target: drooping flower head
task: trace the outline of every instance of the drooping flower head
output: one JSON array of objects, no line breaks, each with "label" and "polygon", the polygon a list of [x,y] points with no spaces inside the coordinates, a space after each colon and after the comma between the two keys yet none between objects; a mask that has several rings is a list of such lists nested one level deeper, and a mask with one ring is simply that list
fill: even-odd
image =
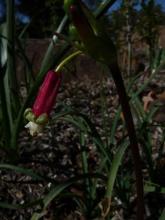
[{"label": "drooping flower head", "polygon": [[47,122],[51,111],[55,103],[56,98],[58,93],[61,82],[61,74],[58,72],[53,71],[55,70],[50,70],[46,75],[42,84],[39,89],[37,96],[33,105],[32,109],[30,108],[26,109],[24,114],[26,119],[30,122],[24,127],[29,128],[30,133],[32,136],[36,135],[41,132],[44,126]]},{"label": "drooping flower head", "polygon": [[54,103],[58,93],[59,87],[61,83],[61,74],[52,70],[47,73],[43,82],[39,89],[39,91],[33,106],[32,109],[33,112],[36,117],[40,116],[41,114],[45,113],[49,116],[50,113],[54,105]]}]

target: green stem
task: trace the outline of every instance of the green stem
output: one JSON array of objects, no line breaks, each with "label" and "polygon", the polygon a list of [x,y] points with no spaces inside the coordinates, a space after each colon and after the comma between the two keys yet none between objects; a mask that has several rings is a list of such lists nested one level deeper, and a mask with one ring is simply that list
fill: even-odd
[{"label": "green stem", "polygon": [[[10,128],[9,130],[10,126],[10,121],[7,109],[7,105],[5,93],[4,82],[2,77],[0,80],[0,96],[1,102],[2,114],[3,118],[2,116],[3,129],[4,127],[3,131],[5,135],[5,139],[6,141],[5,146],[6,144],[5,148],[9,147],[10,137],[11,137]],[[2,70],[1,73],[2,75]]]},{"label": "green stem", "polygon": [[[87,151],[85,144],[85,139],[84,134],[82,131],[80,134],[81,152],[82,151],[81,153],[82,163],[83,174],[87,174],[88,172],[88,156],[86,151]],[[86,180],[85,178],[86,191],[86,195],[88,199],[90,195],[90,182],[88,177]]]},{"label": "green stem", "polygon": [[55,71],[58,72],[62,69],[64,65],[65,65],[69,62],[76,56],[82,53],[82,51],[77,51],[73,53],[67,57],[56,67]]},{"label": "green stem", "polygon": [[132,155],[134,163],[134,167],[136,179],[137,203],[137,220],[143,220],[144,218],[144,207],[143,188],[143,181],[142,170],[141,161],[137,139],[134,125],[133,120],[132,114],[130,109],[129,102],[124,85],[124,84],[118,64],[114,64],[114,65],[109,66],[111,72],[116,86],[119,97],[119,100],[121,104],[123,113],[124,116],[127,129],[130,142],[131,152],[132,150]]},{"label": "green stem", "polygon": [[[52,40],[46,52],[41,65],[40,72],[40,73],[43,72],[45,73],[46,72],[50,69],[50,65],[54,64],[54,58],[57,52],[54,47],[58,39],[57,35],[53,35]],[[68,17],[69,16],[65,15],[62,20],[58,28],[57,27],[56,33],[61,33],[63,30],[67,22],[68,18]]]},{"label": "green stem", "polygon": [[97,9],[94,14],[97,19],[99,19],[112,5],[117,1],[115,0],[108,0],[106,1],[105,1],[102,3],[100,5]]},{"label": "green stem", "polygon": [[8,79],[7,80],[9,85],[10,93],[7,87],[5,88],[6,90],[6,94],[9,101],[10,98],[9,106],[10,104],[13,108],[11,111],[11,107],[8,107],[11,112],[11,114],[14,120],[14,114],[16,114],[19,108],[20,103],[19,102],[18,89],[18,85],[16,73],[16,69],[15,50],[15,4],[14,0],[8,0],[6,1],[7,5],[7,18],[6,16],[7,25],[6,23],[7,33],[7,73],[6,75]]},{"label": "green stem", "polygon": [[13,57],[11,56],[11,52],[13,48],[12,44],[13,42],[14,30],[14,26],[12,22],[14,17],[14,13],[13,8],[14,10],[13,3],[14,5],[14,0],[7,0],[6,5],[7,10],[6,15],[6,31],[5,36],[7,40],[6,46],[7,56],[7,64],[6,73],[3,80],[4,80],[4,84],[3,82],[4,87],[4,91],[6,106],[6,111],[8,115],[9,122],[8,126],[9,134],[11,134],[13,129],[12,130],[13,125],[13,121],[11,101],[11,96],[10,83],[13,83],[13,78],[12,80],[13,75],[12,75],[10,70],[14,67],[12,66],[13,62]]},{"label": "green stem", "polygon": [[130,38],[132,38],[131,34],[132,36],[132,31],[131,16],[131,12],[133,5],[134,4],[130,1],[129,3],[128,1],[126,5],[127,9],[126,17],[127,23],[127,43],[128,59],[127,72],[128,76],[131,76],[132,62],[132,39]]}]

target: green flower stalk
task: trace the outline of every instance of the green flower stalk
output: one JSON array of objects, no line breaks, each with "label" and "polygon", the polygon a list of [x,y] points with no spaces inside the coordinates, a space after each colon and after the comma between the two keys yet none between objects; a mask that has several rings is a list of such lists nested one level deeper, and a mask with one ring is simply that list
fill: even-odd
[{"label": "green flower stalk", "polygon": [[32,108],[30,108],[26,109],[24,114],[26,119],[30,122],[25,126],[25,127],[29,129],[30,133],[32,136],[36,135],[41,132],[43,128],[48,121],[48,119],[54,105],[56,98],[57,97],[61,82],[61,78],[62,78],[60,73],[53,70],[50,70],[46,75],[44,80],[42,84],[39,89],[38,94],[36,98]]},{"label": "green flower stalk", "polygon": [[[87,52],[95,59],[107,65],[109,68],[115,83],[119,97],[120,102],[122,107],[124,117],[127,129],[130,142],[130,146],[134,163],[134,168],[136,179],[137,201],[137,220],[144,220],[144,210],[143,187],[143,180],[141,164],[141,159],[140,157],[136,134],[129,102],[124,84],[120,70],[118,65],[116,49],[112,41],[106,33],[103,28],[100,28],[99,23],[97,26],[97,23],[92,16],[88,10],[84,8],[84,7],[80,1],[78,1],[77,5],[71,5],[70,9],[70,13],[72,18],[73,23],[75,26],[84,45]],[[92,25],[95,21],[95,26]]]}]

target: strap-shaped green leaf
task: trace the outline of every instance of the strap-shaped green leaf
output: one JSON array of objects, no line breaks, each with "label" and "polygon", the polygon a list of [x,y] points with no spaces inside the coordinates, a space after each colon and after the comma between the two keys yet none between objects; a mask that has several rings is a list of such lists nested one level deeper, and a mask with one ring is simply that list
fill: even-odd
[{"label": "strap-shaped green leaf", "polygon": [[117,174],[119,167],[121,164],[125,151],[129,144],[130,143],[126,142],[120,146],[113,159],[111,167],[109,172],[108,179],[107,188],[105,196],[109,198],[113,197],[112,196],[115,180],[116,180]]},{"label": "strap-shaped green leaf", "polygon": [[18,173],[21,173],[26,175],[32,177],[32,179],[37,180],[45,180],[45,178],[40,176],[41,175],[37,174],[33,171],[29,169],[27,169],[13,165],[7,164],[0,164],[0,169],[6,169],[14,171]]},{"label": "strap-shaped green leaf", "polygon": [[164,209],[159,219],[160,220],[164,220],[165,218],[165,209]]}]

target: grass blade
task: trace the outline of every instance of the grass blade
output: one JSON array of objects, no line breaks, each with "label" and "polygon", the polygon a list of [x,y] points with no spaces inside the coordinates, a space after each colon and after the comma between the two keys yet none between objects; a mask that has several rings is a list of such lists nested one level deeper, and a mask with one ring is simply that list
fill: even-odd
[{"label": "grass blade", "polygon": [[111,198],[112,197],[112,193],[113,191],[114,185],[117,175],[118,170],[124,155],[125,151],[129,144],[127,143],[129,142],[124,142],[126,143],[122,144],[115,155],[113,159],[111,167],[109,172],[108,179],[106,194],[106,198],[107,197]]},{"label": "grass blade", "polygon": [[164,209],[159,219],[160,220],[164,220],[165,218],[165,209]]},{"label": "grass blade", "polygon": [[103,219],[108,219],[105,217],[109,214],[111,205],[112,195],[115,182],[115,181],[117,177],[117,173],[122,160],[124,154],[126,149],[129,146],[128,141],[121,145],[118,150],[113,159],[111,167],[108,175],[107,188],[105,195],[105,196],[102,201],[99,205],[101,209],[102,213],[102,216],[105,218]]},{"label": "grass blade", "polygon": [[35,205],[40,205],[42,208],[43,203],[42,205],[42,201],[41,199],[37,199],[37,200],[29,202],[30,203],[20,204],[10,204],[6,202],[0,202],[0,207],[6,209],[14,210],[23,209],[27,208],[32,207]]},{"label": "grass blade", "polygon": [[115,116],[114,119],[112,123],[110,136],[109,139],[109,145],[112,144],[114,144],[115,134],[119,119],[120,119],[121,109],[121,107],[119,107],[116,113],[115,112]]},{"label": "grass blade", "polygon": [[[55,35],[54,35],[50,44],[45,55],[41,65],[40,73],[43,72],[47,72],[54,62],[54,58],[55,50],[54,46],[56,43],[58,39],[59,38]],[[65,15],[60,24],[56,32],[57,33],[61,33],[65,26],[68,19],[68,17],[69,16]]]},{"label": "grass blade", "polygon": [[156,192],[159,193],[157,192],[164,194],[165,194],[165,187],[162,187],[158,184],[156,184],[152,182],[146,182],[145,186],[144,187],[144,191],[147,192]]},{"label": "grass blade", "polygon": [[48,205],[49,205],[52,200],[56,198],[59,194],[73,183],[73,181],[68,181],[68,182],[60,184],[57,186],[53,187],[53,189],[44,197],[43,202],[44,205],[43,210],[41,213],[34,213],[31,219],[32,220],[38,220],[46,214],[46,212],[44,212],[44,211]]},{"label": "grass blade", "polygon": [[6,27],[7,47],[7,68],[5,78],[5,89],[6,97],[8,105],[8,113],[10,117],[10,126],[11,132],[12,134],[13,126],[13,121],[18,111],[20,103],[19,104],[18,87],[16,72],[16,68],[15,51],[15,4],[14,0],[8,0],[6,1],[7,5],[7,11],[6,16],[7,14],[6,21]]},{"label": "grass blade", "polygon": [[46,213],[44,211],[41,213],[34,213],[31,219],[32,220],[37,220],[43,217]]},{"label": "grass blade", "polygon": [[8,164],[0,164],[0,169],[7,169],[20,173],[22,173],[28,176],[32,177],[32,179],[37,180],[46,180],[38,174],[37,174],[33,171],[29,169],[27,169],[20,167]]},{"label": "grass blade", "polygon": [[96,13],[94,13],[96,18],[100,18],[112,5],[117,1],[115,0],[105,0],[104,2],[100,4],[100,5],[95,12]]}]

